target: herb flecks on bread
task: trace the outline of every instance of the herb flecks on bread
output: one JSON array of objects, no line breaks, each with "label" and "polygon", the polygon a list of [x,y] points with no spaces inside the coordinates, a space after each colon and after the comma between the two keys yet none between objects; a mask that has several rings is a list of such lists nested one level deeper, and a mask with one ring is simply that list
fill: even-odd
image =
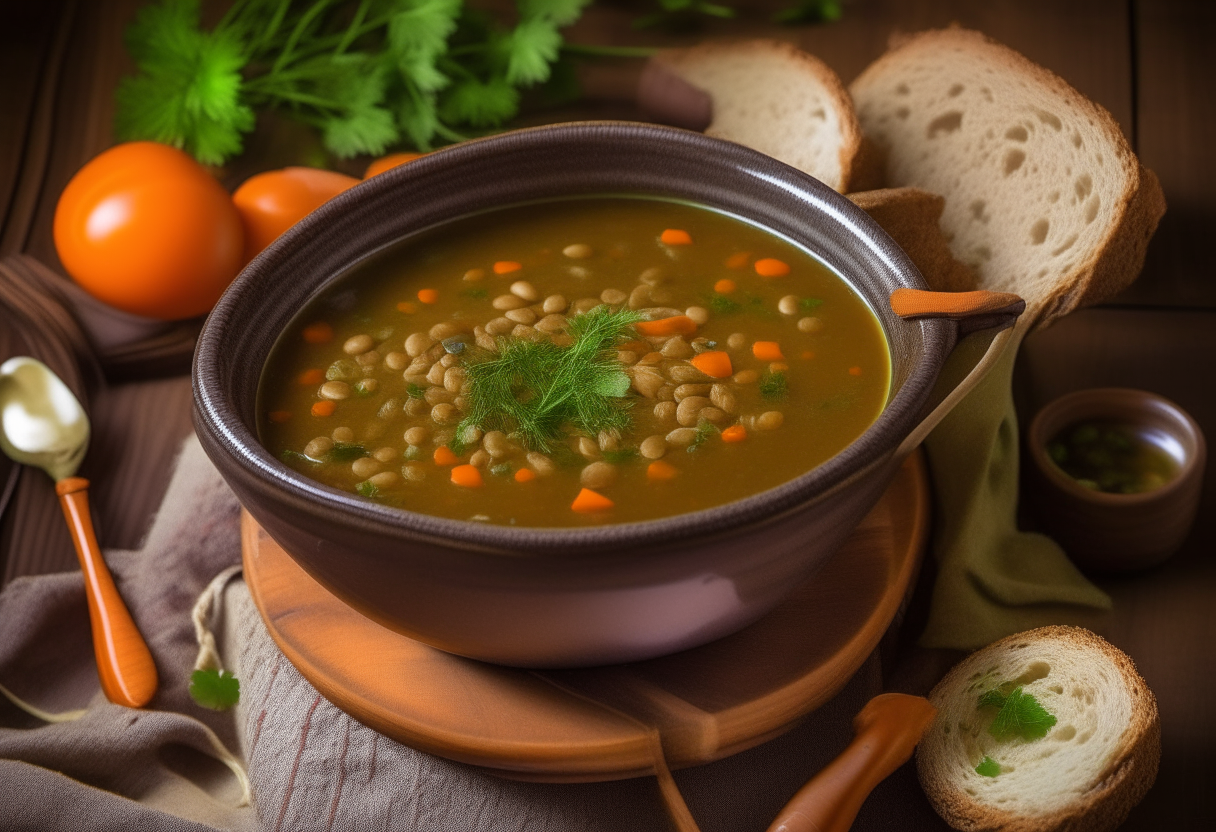
[{"label": "herb flecks on bread", "polygon": [[949,672],[929,696],[939,715],[917,750],[917,765],[922,785],[938,813],[956,829],[1040,832],[1062,829],[1095,831],[1115,829],[1155,780],[1160,751],[1160,731],[1155,700],[1128,657],[1090,631],[1073,627],[1046,627],[1007,637],[970,656]]},{"label": "herb flecks on bread", "polygon": [[849,94],[835,73],[819,59],[782,41],[754,40],[740,42],[712,43],[685,49],[663,50],[652,60],[712,97],[712,120],[704,133],[751,147],[812,175],[839,192],[855,189],[863,175],[862,136]]},{"label": "herb flecks on bread", "polygon": [[1031,313],[1043,321],[1112,295],[1127,286],[1141,270],[1146,245],[1166,205],[1155,177],[1140,165],[1110,114],[1047,70],[977,32],[953,28],[910,36],[867,68],[850,87],[864,133],[884,152],[886,185],[920,187],[947,198],[940,222],[956,257],[975,270],[983,289],[1018,293],[1027,300]]}]

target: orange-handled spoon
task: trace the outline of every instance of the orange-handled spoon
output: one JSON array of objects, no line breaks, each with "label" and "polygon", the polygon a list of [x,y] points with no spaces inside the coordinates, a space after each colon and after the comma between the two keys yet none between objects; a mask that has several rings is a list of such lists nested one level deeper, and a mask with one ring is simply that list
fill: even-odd
[{"label": "orange-handled spoon", "polygon": [[44,469],[56,482],[56,490],[72,535],[84,577],[96,659],[103,691],[112,702],[134,708],[144,706],[156,692],[158,679],[152,655],[122,600],[96,541],[87,499],[88,480],[74,476],[88,446],[89,422],[79,402],[59,377],[45,365],[29,357],[17,357],[0,364],[0,449],[16,462]]},{"label": "orange-handled spoon", "polygon": [[874,787],[909,759],[920,739],[933,721],[936,711],[926,698],[889,692],[872,698],[854,720],[855,739],[843,752],[796,793],[769,828],[768,832],[848,832],[866,798]]}]

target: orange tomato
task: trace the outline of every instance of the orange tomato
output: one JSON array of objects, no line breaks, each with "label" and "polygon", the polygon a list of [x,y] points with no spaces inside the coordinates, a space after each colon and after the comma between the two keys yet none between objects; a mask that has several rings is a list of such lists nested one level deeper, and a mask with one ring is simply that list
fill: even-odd
[{"label": "orange tomato", "polygon": [[208,312],[242,266],[243,232],[241,221],[227,193],[204,168],[182,151],[154,142],[131,142],[109,149],[88,162],[69,182],[57,204],[53,225],[54,243],[65,270],[87,291],[105,303],[131,313],[163,320],[188,319]]},{"label": "orange tomato", "polygon": [[297,222],[336,195],[359,183],[358,179],[328,170],[300,167],[291,167],[255,175],[244,182],[232,195],[232,200],[244,225],[245,233],[245,263],[250,260]]},{"label": "orange tomato", "polygon": [[402,152],[379,158],[370,163],[364,175],[365,180],[391,169],[421,157],[425,154],[410,152]]}]

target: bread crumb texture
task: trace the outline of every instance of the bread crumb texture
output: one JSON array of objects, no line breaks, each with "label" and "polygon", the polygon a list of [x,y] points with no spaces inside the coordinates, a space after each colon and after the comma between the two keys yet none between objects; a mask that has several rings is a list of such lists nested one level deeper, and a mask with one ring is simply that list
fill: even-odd
[{"label": "bread crumb texture", "polygon": [[709,44],[688,49],[666,50],[657,57],[662,64],[689,83],[709,93],[713,101],[713,120],[704,133],[751,147],[814,176],[837,191],[848,190],[862,136],[848,93],[834,72],[819,59],[780,41],[757,40],[734,43]]},{"label": "bread crumb texture", "polygon": [[[1116,828],[1154,782],[1159,758],[1159,721],[1154,697],[1126,655],[1086,629],[1073,627],[1046,627],[1008,637],[976,652],[955,667],[929,694],[939,714],[917,750],[918,776],[937,813],[955,828],[966,830],[1103,830]],[[998,741],[987,731],[993,713],[978,706],[978,698],[989,690],[1014,682],[1057,719],[1043,739]],[[1000,766],[1000,773],[990,778],[974,770],[987,755]]]},{"label": "bread crumb texture", "polygon": [[[916,186],[947,197],[941,224],[956,257],[975,271],[984,289],[1020,293],[1032,307],[1064,305],[1073,309],[1087,292],[1106,297],[1132,281],[1142,265],[1144,248],[1165,206],[1155,179],[1140,167],[1112,116],[1049,71],[976,32],[950,28],[915,35],[871,65],[850,87],[863,132],[885,152],[887,186]],[[1113,239],[1118,231],[1136,234],[1138,247],[1123,253],[1134,261],[1099,277],[1100,286],[1089,286],[1103,250],[1127,246]],[[1061,283],[1076,297],[1059,297]]]}]

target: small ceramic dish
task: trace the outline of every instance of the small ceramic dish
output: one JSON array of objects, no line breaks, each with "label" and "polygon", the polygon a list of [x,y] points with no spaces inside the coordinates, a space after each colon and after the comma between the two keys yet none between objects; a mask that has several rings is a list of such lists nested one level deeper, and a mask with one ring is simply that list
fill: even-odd
[{"label": "small ceramic dish", "polygon": [[[1198,506],[1206,457],[1206,441],[1197,423],[1177,404],[1150,392],[1116,387],[1076,391],[1052,401],[1034,416],[1026,436],[1027,453],[1031,461],[1027,494],[1049,533],[1056,538],[1080,568],[1094,572],[1119,572],[1149,567],[1166,559],[1179,548],[1192,526]],[[1080,424],[1122,424],[1173,464],[1174,472],[1161,486],[1135,493],[1109,493],[1077,481],[1054,462],[1049,448],[1056,437]]]},{"label": "small ceramic dish", "polygon": [[[552,667],[605,664],[644,659],[696,646],[735,631],[772,609],[840,546],[885,490],[903,460],[942,411],[930,402],[935,380],[958,335],[978,326],[1008,326],[1025,305],[1017,297],[965,292],[960,309],[920,308],[926,284],[909,259],[867,214],[820,182],[756,151],[687,131],[625,123],[582,123],[525,130],[457,145],[370,179],[335,198],[284,234],[244,270],[209,316],[194,358],[195,425],[203,446],[249,512],[302,567],[346,603],[386,626],[448,652],[515,666]],[[257,440],[255,411],[259,377],[276,337],[308,299],[368,255],[426,228],[498,206],[577,195],[627,193],[691,201],[746,219],[804,246],[849,282],[878,318],[891,350],[892,384],[885,410],[859,438],[830,460],[781,486],[720,506],[650,521],[570,529],[528,528],[451,520],[383,505],[320,484],[293,471],[267,452]],[[892,307],[896,299],[912,298],[901,312]]]}]

